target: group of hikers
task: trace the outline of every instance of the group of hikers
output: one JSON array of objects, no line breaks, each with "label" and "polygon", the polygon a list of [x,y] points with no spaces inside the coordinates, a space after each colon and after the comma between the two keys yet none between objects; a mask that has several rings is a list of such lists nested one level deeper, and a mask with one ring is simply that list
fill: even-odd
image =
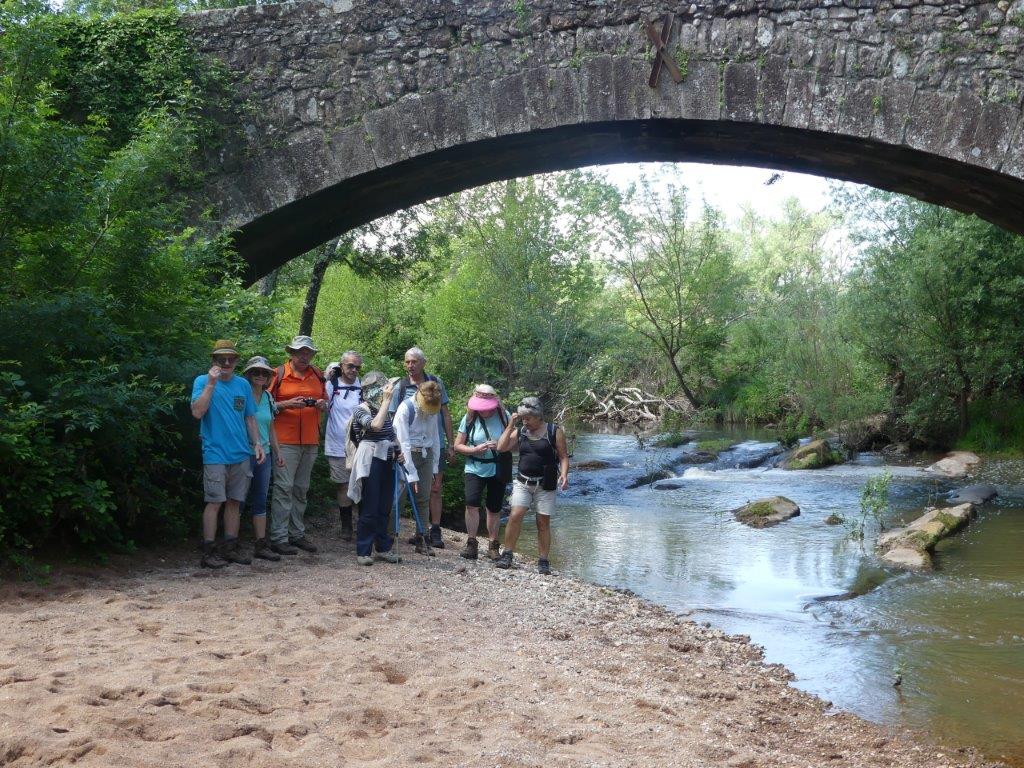
[{"label": "group of hikers", "polygon": [[[305,515],[309,485],[323,430],[331,481],[336,485],[342,539],[355,542],[358,564],[402,562],[393,545],[399,529],[394,507],[410,508],[417,530],[410,542],[425,556],[445,546],[441,530],[443,471],[458,453],[465,458],[465,521],[468,538],[460,556],[477,560],[481,505],[485,508],[489,558],[500,568],[511,568],[524,516],[533,509],[538,529],[538,572],[549,575],[550,525],[558,489],[567,489],[569,460],[564,430],[545,420],[540,399],[527,396],[511,414],[491,385],[477,384],[455,433],[444,382],[425,371],[426,359],[420,347],[409,348],[404,357],[405,377],[392,379],[379,370],[362,374],[362,357],[350,349],[322,371],[311,362],[319,350],[308,335],[298,335],[285,348],[288,360],[275,368],[262,356],[250,357],[236,377],[240,356],[232,341],[218,340],[212,348],[212,367],[193,381],[191,414],[200,421],[204,491],[202,567],[221,568],[231,563],[250,564],[253,558],[240,550],[238,539],[243,504],[251,511],[255,540],[253,557],[271,561],[318,549],[306,534]],[[510,482],[512,490],[503,548],[499,542],[503,505]],[[273,490],[268,527],[266,506],[272,478]],[[223,538],[218,545],[217,533],[223,507]],[[519,453],[518,467],[514,467],[513,452]]]}]

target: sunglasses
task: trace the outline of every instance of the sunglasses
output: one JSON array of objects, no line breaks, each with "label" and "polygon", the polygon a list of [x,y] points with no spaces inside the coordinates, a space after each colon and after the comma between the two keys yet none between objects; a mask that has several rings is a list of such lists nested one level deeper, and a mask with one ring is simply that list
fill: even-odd
[{"label": "sunglasses", "polygon": [[256,370],[249,373],[252,378],[269,378],[272,374],[268,372],[260,370]]},{"label": "sunglasses", "polygon": [[214,356],[214,362],[221,366],[229,366],[233,365],[237,362],[238,358],[234,356]]}]

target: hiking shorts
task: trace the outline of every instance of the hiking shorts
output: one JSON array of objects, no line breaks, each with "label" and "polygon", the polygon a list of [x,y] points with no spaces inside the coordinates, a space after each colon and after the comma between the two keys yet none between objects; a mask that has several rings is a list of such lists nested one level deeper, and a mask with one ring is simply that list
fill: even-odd
[{"label": "hiking shorts", "polygon": [[204,502],[209,503],[221,503],[229,500],[244,502],[248,494],[252,473],[250,457],[234,464],[204,464],[203,478],[204,488]]},{"label": "hiking shorts", "polygon": [[517,478],[513,482],[513,486],[511,502],[512,507],[525,507],[533,510],[536,514],[550,517],[554,513],[557,490],[545,490],[538,485],[527,485]]},{"label": "hiking shorts", "polygon": [[337,484],[347,484],[350,478],[351,470],[346,467],[346,457],[341,457],[327,456],[327,460],[330,468],[330,477],[331,481]]},{"label": "hiking shorts", "polygon": [[485,478],[473,473],[465,473],[465,503],[467,507],[479,508],[482,504],[485,488],[486,490],[486,505],[487,511],[495,514],[500,513],[503,504],[505,489],[505,485],[497,476]]}]

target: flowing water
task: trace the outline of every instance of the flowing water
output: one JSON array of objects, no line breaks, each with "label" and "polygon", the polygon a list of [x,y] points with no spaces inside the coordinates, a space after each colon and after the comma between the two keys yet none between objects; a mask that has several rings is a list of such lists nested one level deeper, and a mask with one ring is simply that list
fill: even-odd
[{"label": "flowing water", "polygon": [[[979,474],[998,488],[1001,496],[981,507],[979,517],[963,532],[939,544],[935,570],[921,575],[884,570],[872,554],[874,531],[862,542],[852,539],[850,527],[824,523],[832,512],[850,520],[857,516],[865,480],[886,470],[892,474],[890,523],[910,521],[925,505],[970,482],[938,480],[922,470],[928,461],[888,466],[878,454],[863,454],[852,463],[821,470],[794,472],[764,467],[741,469],[770,453],[774,445],[756,433],[727,434],[741,444],[710,465],[686,466],[673,461],[694,445],[673,449],[641,449],[633,435],[579,434],[573,461],[606,460],[612,467],[571,473],[572,489],[561,495],[553,527],[552,565],[590,581],[630,589],[648,599],[732,633],[745,634],[764,648],[767,661],[785,664],[797,677],[795,685],[873,721],[918,727],[951,744],[976,746],[988,755],[1024,767],[1024,461],[984,462]],[[801,506],[800,516],[772,528],[756,530],[737,523],[729,512],[752,499],[783,494]],[[630,489],[626,485],[668,463],[676,479]],[[524,525],[524,551],[534,550],[533,525]],[[853,591],[861,595],[847,600],[820,600]]]}]

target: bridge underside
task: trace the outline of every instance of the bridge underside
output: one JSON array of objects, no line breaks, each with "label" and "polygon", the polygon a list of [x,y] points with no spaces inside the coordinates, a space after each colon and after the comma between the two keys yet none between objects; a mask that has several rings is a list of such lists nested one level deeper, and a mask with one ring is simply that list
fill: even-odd
[{"label": "bridge underside", "polygon": [[1009,230],[1024,234],[1024,182],[1000,173],[909,148],[831,133],[751,123],[653,119],[580,124],[489,139],[432,152],[351,178],[282,207],[239,228],[235,240],[238,251],[249,264],[248,281],[253,282],[289,260],[350,229],[409,206],[497,180],[599,164],[658,161],[699,162],[754,166],[820,175],[865,184],[978,215]]}]

